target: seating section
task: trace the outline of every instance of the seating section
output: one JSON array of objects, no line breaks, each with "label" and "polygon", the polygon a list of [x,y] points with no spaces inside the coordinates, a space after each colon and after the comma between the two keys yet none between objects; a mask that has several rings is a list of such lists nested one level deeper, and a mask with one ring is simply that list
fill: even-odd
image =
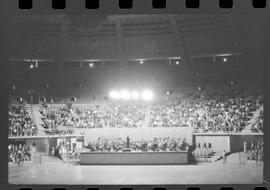
[{"label": "seating section", "polygon": [[255,133],[256,132],[263,132],[263,121],[264,115],[263,110],[260,110],[258,117],[255,118],[255,123],[252,125],[251,130],[251,131]]},{"label": "seating section", "polygon": [[58,107],[51,108],[49,107],[44,108],[41,112],[43,116],[44,126],[49,134],[70,134],[75,132],[74,128],[75,129],[95,128],[114,127],[142,127],[145,118],[144,105],[130,105],[124,104],[120,105],[112,103],[102,107],[100,105],[94,106],[90,104],[82,105],[73,105],[71,108],[66,105],[61,105]]},{"label": "seating section", "polygon": [[[110,101],[86,103],[84,104],[48,104],[40,105],[40,114],[35,114],[42,117],[40,120],[43,126],[38,128],[23,105],[14,105],[9,107],[9,136],[16,136],[37,135],[39,130],[40,134],[52,135],[83,134],[86,128],[130,128],[153,127],[193,127],[193,132],[202,133],[211,133],[228,132],[232,133],[245,131],[246,132],[263,132],[263,113],[262,94],[257,94],[234,92],[225,92],[210,91],[206,92],[202,92],[190,95],[184,95],[180,97],[173,97],[161,99],[150,103],[134,103]],[[40,129],[45,130],[42,134]]]},{"label": "seating section", "polygon": [[8,147],[8,162],[15,162],[20,163],[24,161],[30,161],[31,159],[31,151],[30,147],[24,144],[10,144]]},{"label": "seating section", "polygon": [[241,132],[249,122],[252,117],[254,112],[262,105],[262,97],[260,96],[241,94],[235,94],[203,93],[205,94],[196,95],[189,97],[178,99],[168,102],[152,106],[151,114],[151,118],[150,127],[170,127],[174,126],[185,127],[193,127],[194,132]]},{"label": "seating section", "polygon": [[9,124],[8,123],[9,129],[9,136],[32,136],[37,135],[38,131],[37,129],[38,129],[36,125],[30,116],[26,109],[24,105],[11,105],[13,106],[9,106],[8,110]]}]

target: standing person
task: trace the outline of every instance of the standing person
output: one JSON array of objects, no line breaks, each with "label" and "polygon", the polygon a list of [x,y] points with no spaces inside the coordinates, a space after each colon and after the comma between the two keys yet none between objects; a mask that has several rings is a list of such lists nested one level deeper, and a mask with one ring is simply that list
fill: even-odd
[{"label": "standing person", "polygon": [[56,147],[52,146],[51,151],[51,156],[55,156],[55,148]]},{"label": "standing person", "polygon": [[127,148],[131,147],[130,146],[130,138],[131,137],[127,136]]},{"label": "standing person", "polygon": [[254,147],[254,143],[252,141],[250,148],[252,151]]},{"label": "standing person", "polygon": [[244,141],[243,146],[244,153],[248,152],[247,151],[247,145],[246,141]]},{"label": "standing person", "polygon": [[207,146],[206,141],[205,143],[204,141],[203,148],[205,148],[206,150]]},{"label": "standing person", "polygon": [[223,152],[223,164],[227,164],[227,157],[225,149]]},{"label": "standing person", "polygon": [[23,165],[23,153],[21,149],[19,149],[18,152],[18,164],[19,166]]}]

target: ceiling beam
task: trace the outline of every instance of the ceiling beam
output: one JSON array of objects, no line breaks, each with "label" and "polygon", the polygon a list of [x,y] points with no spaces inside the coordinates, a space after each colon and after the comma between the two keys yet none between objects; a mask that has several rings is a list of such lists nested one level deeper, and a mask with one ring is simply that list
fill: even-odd
[{"label": "ceiling beam", "polygon": [[115,21],[116,35],[117,39],[118,51],[118,55],[119,63],[121,71],[124,71],[125,70],[126,62],[126,56],[125,49],[123,41],[123,33],[121,27],[121,23],[119,18],[116,18]]},{"label": "ceiling beam", "polygon": [[179,30],[179,26],[178,28],[177,23],[174,17],[170,16],[170,18],[169,16],[170,22],[174,35],[177,45],[177,46],[180,52],[182,50],[183,50],[183,54],[181,55],[179,51],[179,55],[182,58],[184,66],[185,71],[187,72],[189,71],[188,67],[190,66],[191,62],[191,61],[188,49],[182,33]]},{"label": "ceiling beam", "polygon": [[58,35],[57,42],[57,52],[56,57],[58,69],[58,74],[62,74],[63,70],[63,65],[65,61],[66,46],[67,34],[67,17],[65,16],[63,16],[61,21],[60,30],[59,37]]}]

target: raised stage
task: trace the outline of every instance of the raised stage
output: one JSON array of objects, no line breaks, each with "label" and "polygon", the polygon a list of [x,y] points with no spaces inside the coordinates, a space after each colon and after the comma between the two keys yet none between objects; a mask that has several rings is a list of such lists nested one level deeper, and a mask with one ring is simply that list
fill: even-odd
[{"label": "raised stage", "polygon": [[156,165],[160,164],[164,165],[185,164],[189,163],[188,162],[188,152],[186,151],[183,151],[179,152],[81,152],[81,159],[80,164],[83,165]]}]

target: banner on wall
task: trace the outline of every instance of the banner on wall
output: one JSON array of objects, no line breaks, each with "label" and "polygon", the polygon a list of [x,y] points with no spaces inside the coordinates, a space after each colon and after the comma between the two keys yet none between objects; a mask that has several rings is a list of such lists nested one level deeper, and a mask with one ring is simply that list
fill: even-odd
[{"label": "banner on wall", "polygon": [[148,127],[150,128],[100,128],[86,129],[85,132],[84,145],[87,146],[89,142],[90,141],[94,141],[101,137],[104,138],[125,138],[128,136],[132,139],[136,140],[151,139],[157,137],[169,137],[186,138],[186,142],[190,144],[192,144],[192,128],[190,127],[179,127],[157,128],[152,128]]}]

